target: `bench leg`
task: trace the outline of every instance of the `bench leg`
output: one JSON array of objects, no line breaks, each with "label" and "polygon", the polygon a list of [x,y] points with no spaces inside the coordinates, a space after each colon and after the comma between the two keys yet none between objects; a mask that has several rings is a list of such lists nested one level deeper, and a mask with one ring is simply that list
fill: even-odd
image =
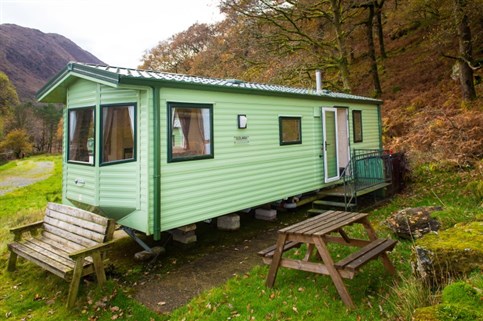
[{"label": "bench leg", "polygon": [[324,241],[319,237],[314,237],[314,242],[322,259],[337,290],[341,298],[346,306],[352,309],[356,307],[355,306],[346,287],[340,274],[335,267],[327,247]]},{"label": "bench leg", "polygon": [[15,252],[11,251],[10,252],[10,256],[9,258],[7,270],[10,272],[15,271],[16,267],[17,255]]},{"label": "bench leg", "polygon": [[396,272],[395,268],[387,255],[387,253],[383,252],[385,253],[381,253],[380,257],[385,268],[391,275],[394,275]]},{"label": "bench leg", "polygon": [[267,274],[266,286],[270,288],[273,287],[275,281],[282,255],[284,247],[287,237],[285,234],[280,234],[278,237],[275,251],[273,256],[268,275]]},{"label": "bench leg", "polygon": [[75,304],[79,288],[80,282],[82,275],[84,257],[81,257],[76,260],[74,269],[71,283],[70,284],[68,298],[67,303],[67,307],[70,308],[74,306]]},{"label": "bench leg", "polygon": [[99,285],[101,285],[106,282],[106,277],[103,263],[100,252],[94,252],[92,255],[93,262],[97,280]]}]

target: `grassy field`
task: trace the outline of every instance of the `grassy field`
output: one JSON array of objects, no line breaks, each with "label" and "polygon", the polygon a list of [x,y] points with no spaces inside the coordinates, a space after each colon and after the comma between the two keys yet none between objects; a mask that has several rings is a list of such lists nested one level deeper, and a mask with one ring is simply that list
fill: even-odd
[{"label": "grassy field", "polygon": [[[141,279],[146,271],[145,264],[132,262],[130,267],[121,267],[101,291],[91,282],[82,285],[78,305],[71,311],[64,307],[68,286],[66,282],[23,260],[19,260],[18,269],[13,273],[6,273],[7,252],[6,245],[11,239],[8,228],[40,219],[47,201],[59,201],[61,186],[61,162],[58,156],[29,158],[34,161],[52,160],[55,164],[54,176],[0,197],[0,264],[2,268],[0,274],[0,318],[19,320],[191,320],[408,320],[414,307],[427,305],[438,300],[427,289],[421,288],[411,276],[410,263],[412,242],[400,241],[390,256],[398,271],[398,278],[393,278],[384,273],[381,262],[370,262],[354,280],[345,281],[357,307],[354,311],[348,311],[341,301],[329,278],[292,270],[280,269],[274,289],[267,289],[264,284],[268,270],[266,266],[258,266],[243,275],[235,276],[223,285],[208,291],[193,299],[189,304],[174,311],[168,315],[159,315],[147,309],[131,298],[132,282]],[[392,213],[401,208],[428,205],[441,205],[445,210],[434,213],[441,221],[444,229],[457,223],[481,219],[483,214],[482,198],[476,187],[483,179],[482,168],[455,169],[429,163],[413,170],[412,182],[404,193],[394,198],[383,206],[371,212],[370,219],[376,226],[379,235],[394,237],[382,221]],[[9,163],[0,167],[0,172],[15,165]],[[292,255],[297,256],[298,252],[294,251]]]}]

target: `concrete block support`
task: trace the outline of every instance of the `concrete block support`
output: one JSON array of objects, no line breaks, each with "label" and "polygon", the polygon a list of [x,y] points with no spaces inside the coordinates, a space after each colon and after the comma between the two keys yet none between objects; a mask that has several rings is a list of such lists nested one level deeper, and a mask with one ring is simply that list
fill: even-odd
[{"label": "concrete block support", "polygon": [[238,230],[240,227],[240,216],[237,214],[229,214],[217,218],[217,225],[218,229],[223,230]]},{"label": "concrete block support", "polygon": [[255,218],[261,220],[272,221],[276,220],[277,216],[277,211],[273,209],[269,209],[257,208],[255,212]]}]

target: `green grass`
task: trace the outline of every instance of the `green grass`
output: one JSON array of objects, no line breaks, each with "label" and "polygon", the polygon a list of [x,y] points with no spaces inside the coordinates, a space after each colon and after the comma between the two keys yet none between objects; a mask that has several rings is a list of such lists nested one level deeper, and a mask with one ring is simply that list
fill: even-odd
[{"label": "green grass", "polygon": [[[325,276],[317,276],[300,271],[280,269],[273,289],[266,288],[264,284],[268,271],[267,267],[256,267],[247,274],[233,278],[224,285],[206,292],[194,299],[187,305],[176,310],[169,316],[165,316],[163,320],[331,320],[411,320],[411,314],[415,308],[424,306],[437,301],[438,294],[428,297],[432,292],[427,287],[421,286],[420,282],[412,277],[410,263],[412,243],[408,241],[400,241],[390,256],[398,272],[399,278],[392,278],[385,273],[382,264],[378,261],[371,262],[352,280],[344,281],[357,307],[354,311],[347,310],[340,299],[330,279]],[[413,182],[403,194],[397,196],[384,206],[371,212],[370,219],[377,227],[379,236],[393,237],[383,221],[392,213],[402,208],[432,205],[443,206],[443,211],[433,213],[442,223],[444,229],[457,223],[481,219],[483,212],[480,199],[475,197],[466,187],[476,180],[481,180],[482,173],[476,169],[460,170],[443,170],[425,164],[413,172]],[[341,257],[345,254],[339,251]]]},{"label": "green grass", "polygon": [[35,221],[42,219],[45,207],[49,201],[59,202],[61,198],[61,180],[62,164],[60,156],[37,156],[22,160],[10,162],[0,167],[0,173],[17,167],[21,169],[37,161],[54,161],[54,174],[45,180],[16,190],[0,197],[0,267],[0,318],[10,318],[14,320],[28,319],[39,320],[111,320],[115,314],[122,320],[157,320],[158,316],[128,296],[115,281],[109,281],[106,287],[98,289],[92,281],[89,285],[83,284],[80,291],[81,304],[72,310],[68,310],[65,306],[68,289],[68,283],[56,276],[41,269],[32,263],[19,259],[17,265],[17,270],[12,273],[5,271],[8,257],[7,243],[11,241],[12,237],[9,232],[9,228]]},{"label": "green grass", "polygon": [[[55,162],[54,175],[47,179],[0,197],[0,264],[4,267],[0,273],[0,318],[4,316],[16,320],[24,319],[61,320],[246,320],[409,320],[411,311],[403,318],[403,305],[410,305],[415,308],[426,304],[420,297],[428,294],[427,289],[420,289],[412,281],[410,263],[412,242],[401,240],[390,255],[400,276],[395,278],[386,274],[381,263],[374,261],[365,266],[362,272],[353,279],[345,281],[356,307],[352,312],[344,306],[329,277],[280,268],[274,289],[267,289],[264,284],[268,270],[267,266],[257,266],[245,274],[234,277],[224,284],[203,293],[188,304],[167,315],[158,315],[144,307],[131,297],[131,283],[141,279],[147,269],[145,265],[128,259],[129,262],[119,262],[120,253],[113,253],[117,272],[104,288],[98,289],[93,281],[82,285],[76,309],[66,310],[65,304],[68,288],[68,283],[28,262],[19,259],[17,272],[6,273],[7,250],[6,245],[11,239],[8,228],[40,219],[47,201],[60,201],[61,185],[61,161],[59,156],[29,158],[29,161],[51,160]],[[483,212],[482,199],[468,187],[471,183],[482,179],[482,173],[475,169],[461,170],[448,170],[425,164],[413,171],[413,181],[406,191],[381,207],[370,213],[370,219],[376,227],[380,236],[394,237],[384,223],[385,218],[393,212],[402,208],[429,205],[443,205],[443,211],[433,213],[442,221],[444,229],[457,223],[481,219]],[[190,259],[197,250],[187,249],[180,253],[173,254],[181,265],[183,254]],[[335,246],[332,250],[341,257],[346,254],[347,249]],[[10,163],[0,166],[0,171],[9,170],[16,166]],[[162,259],[163,269],[169,269],[169,256]],[[301,255],[293,249],[292,256]],[[359,233],[364,232],[355,228],[352,232]],[[126,252],[122,247],[114,251]]]}]

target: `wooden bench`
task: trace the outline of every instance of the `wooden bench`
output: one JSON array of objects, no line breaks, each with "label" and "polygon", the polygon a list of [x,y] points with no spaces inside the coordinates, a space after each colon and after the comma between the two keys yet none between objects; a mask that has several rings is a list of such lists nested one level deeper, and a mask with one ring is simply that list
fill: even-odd
[{"label": "wooden bench", "polygon": [[[271,261],[275,252],[276,246],[277,245],[273,245],[271,246],[258,252],[257,254],[262,257],[263,260],[265,264],[270,264]],[[298,248],[303,244],[299,242],[288,242],[284,245],[283,250],[283,252],[287,251],[293,248]]]},{"label": "wooden bench", "polygon": [[[338,262],[333,265],[337,268],[335,269],[342,270],[348,272],[347,278],[352,279],[361,267],[370,261],[376,259],[380,256],[385,256],[385,252],[390,251],[394,248],[397,243],[397,241],[389,239],[376,239],[367,245],[363,247],[356,252],[351,254],[345,258]],[[393,268],[389,271],[394,274]]]},{"label": "wooden bench", "polygon": [[16,267],[17,255],[38,265],[44,269],[70,282],[67,306],[71,307],[75,304],[81,277],[95,273],[100,286],[106,281],[104,265],[107,261],[105,254],[106,249],[112,242],[115,225],[113,220],[79,209],[65,205],[49,203],[43,221],[37,222],[9,230],[14,234],[14,242],[9,244],[10,256],[8,263],[8,271],[14,271]]}]

